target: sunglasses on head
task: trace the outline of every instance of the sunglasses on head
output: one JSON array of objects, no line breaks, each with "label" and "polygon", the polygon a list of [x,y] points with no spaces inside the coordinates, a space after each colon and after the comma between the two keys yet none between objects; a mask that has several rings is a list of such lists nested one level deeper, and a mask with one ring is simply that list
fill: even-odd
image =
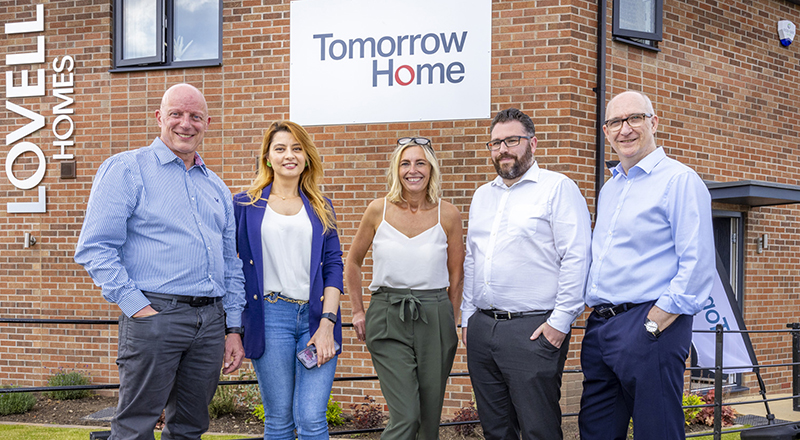
[{"label": "sunglasses on head", "polygon": [[397,140],[397,146],[405,145],[411,143],[422,146],[425,146],[431,149],[431,142],[429,139],[422,137],[404,137]]}]

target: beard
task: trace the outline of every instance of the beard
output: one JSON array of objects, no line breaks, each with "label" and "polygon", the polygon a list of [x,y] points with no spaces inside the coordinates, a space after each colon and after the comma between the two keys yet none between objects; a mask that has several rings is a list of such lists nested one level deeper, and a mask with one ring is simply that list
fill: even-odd
[{"label": "beard", "polygon": [[[507,180],[513,180],[519,178],[527,172],[533,164],[533,153],[530,148],[525,148],[525,152],[521,158],[507,153],[503,153],[492,160],[495,170],[500,177]],[[513,164],[504,167],[500,165],[499,161],[505,158],[509,158],[514,159]]]}]

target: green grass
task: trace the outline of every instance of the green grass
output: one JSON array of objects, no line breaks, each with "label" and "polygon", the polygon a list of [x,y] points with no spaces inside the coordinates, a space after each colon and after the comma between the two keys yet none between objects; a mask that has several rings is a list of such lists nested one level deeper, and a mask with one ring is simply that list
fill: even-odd
[{"label": "green grass", "polygon": [[[25,425],[0,424],[0,437],[4,440],[37,440],[41,439],[56,440],[87,440],[91,432],[101,430],[94,428],[63,428],[43,426]],[[201,437],[205,440],[229,440],[243,438],[259,437],[251,435],[212,435],[206,434]],[[156,440],[160,440],[161,433],[156,431],[155,436]]]},{"label": "green grass", "polygon": [[[740,432],[725,434],[724,431],[732,429],[741,429],[739,428],[730,428],[726,429],[723,429],[723,435],[721,436],[722,440],[740,440]],[[707,436],[697,437],[693,437],[687,440],[714,440],[713,434]],[[744,428],[750,428],[752,425],[744,425]]]}]

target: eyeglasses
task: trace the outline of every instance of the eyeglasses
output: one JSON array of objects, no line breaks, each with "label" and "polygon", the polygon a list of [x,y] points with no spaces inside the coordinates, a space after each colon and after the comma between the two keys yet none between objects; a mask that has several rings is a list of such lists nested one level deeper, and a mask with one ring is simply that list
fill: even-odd
[{"label": "eyeglasses", "polygon": [[609,131],[614,132],[621,130],[623,123],[628,122],[629,127],[633,128],[641,126],[644,122],[645,118],[653,117],[653,114],[645,113],[638,113],[636,114],[632,114],[625,118],[619,118],[611,119],[604,122]]},{"label": "eyeglasses", "polygon": [[397,146],[405,145],[411,143],[422,146],[426,146],[431,148],[431,142],[429,139],[422,137],[404,137],[397,140]]},{"label": "eyeglasses", "polygon": [[521,143],[521,139],[525,139],[529,140],[532,138],[528,136],[511,136],[506,138],[493,140],[486,143],[487,148],[492,151],[498,151],[503,143],[509,148],[515,147]]}]

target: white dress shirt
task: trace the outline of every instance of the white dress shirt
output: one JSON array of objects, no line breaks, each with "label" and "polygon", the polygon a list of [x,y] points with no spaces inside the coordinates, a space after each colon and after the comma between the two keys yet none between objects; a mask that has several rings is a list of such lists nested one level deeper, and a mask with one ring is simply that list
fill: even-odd
[{"label": "white dress shirt", "polygon": [[497,309],[510,312],[522,312],[538,310],[554,310],[547,322],[557,330],[567,334],[571,325],[584,308],[583,295],[590,262],[591,226],[586,202],[575,183],[562,174],[542,169],[535,163],[512,187],[506,186],[501,177],[481,186],[474,194],[470,209],[466,251],[464,288],[462,307],[462,326],[466,327],[470,316],[478,309]]}]

